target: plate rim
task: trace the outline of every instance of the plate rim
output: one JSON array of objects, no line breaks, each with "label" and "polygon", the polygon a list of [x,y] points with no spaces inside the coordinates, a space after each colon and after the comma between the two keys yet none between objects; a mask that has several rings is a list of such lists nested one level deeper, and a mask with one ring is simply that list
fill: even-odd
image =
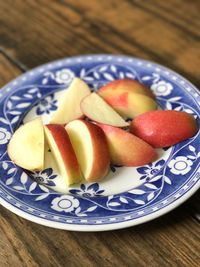
[{"label": "plate rim", "polygon": [[181,205],[195,193],[200,187],[200,178],[192,188],[191,188],[180,198],[159,210],[139,218],[129,220],[122,222],[118,222],[106,224],[98,224],[93,225],[87,224],[73,224],[57,222],[46,219],[40,218],[34,215],[27,213],[7,202],[2,198],[0,196],[0,204],[7,209],[17,215],[29,221],[45,226],[57,229],[72,231],[87,232],[93,232],[106,231],[117,230],[126,228],[138,225],[149,222],[170,212]]},{"label": "plate rim", "polygon": [[[12,212],[30,221],[46,226],[58,229],[73,231],[82,231],[86,232],[93,231],[104,231],[115,230],[129,227],[144,223],[150,221],[159,217],[171,211],[179,206],[193,195],[200,187],[200,179],[197,178],[197,182],[183,195],[178,199],[154,212],[141,217],[121,222],[117,222],[106,224],[97,224],[93,225],[89,224],[72,224],[52,221],[48,219],[44,219],[28,213],[13,205],[1,197],[0,198],[0,204]],[[49,68],[61,62],[64,62],[68,60],[74,60],[80,58],[90,58],[91,61],[96,59],[98,57],[108,57],[116,59],[118,58],[137,60],[144,63],[159,67],[163,70],[164,69],[177,76],[185,81],[199,94],[198,88],[181,75],[170,69],[153,61],[149,60],[142,59],[135,57],[127,55],[126,56],[122,55],[100,54],[90,54],[86,55],[81,55],[70,57],[63,58],[40,65],[20,75],[2,87],[1,90],[2,95],[5,95],[8,91],[6,90],[13,82],[20,81],[23,77],[28,76],[35,71],[35,74],[38,74],[38,70],[49,66]],[[33,74],[30,76],[34,77]],[[77,60],[77,64],[79,63]]]}]

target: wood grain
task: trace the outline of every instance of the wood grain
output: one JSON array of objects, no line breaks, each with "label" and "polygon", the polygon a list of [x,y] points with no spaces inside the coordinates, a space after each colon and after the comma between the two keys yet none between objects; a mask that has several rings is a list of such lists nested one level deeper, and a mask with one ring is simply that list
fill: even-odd
[{"label": "wood grain", "polygon": [[[198,0],[191,1],[177,0],[162,1],[156,0],[142,1],[126,0],[122,1],[110,0],[93,1],[75,0],[64,0],[60,1],[48,0],[15,0],[0,1],[0,87],[7,83],[25,70],[55,59],[79,54],[98,53],[127,54],[152,60],[165,65],[182,74],[200,87],[200,52],[199,48],[200,42],[200,19],[199,14],[200,4]],[[0,206],[0,266],[32,266],[36,267],[61,266],[117,266],[152,267],[163,266],[198,267],[200,262],[200,214],[200,195],[198,191],[192,198],[183,205],[170,213],[154,221],[132,228],[115,231],[96,233],[82,233],[63,231],[49,228],[24,220]]]},{"label": "wood grain", "polygon": [[10,62],[5,56],[4,54],[0,52],[0,88],[10,81],[18,76],[21,72],[19,68],[12,64]]},{"label": "wood grain", "polygon": [[[190,11],[188,4],[183,8],[180,1],[169,1],[168,10],[163,12],[163,7],[158,6],[161,1],[155,1],[155,4],[147,4],[148,1],[120,1],[117,5],[115,0],[90,1],[76,0],[56,1],[50,0],[48,6],[45,0],[24,2],[19,0],[16,1],[17,8],[10,10],[11,0],[0,2],[1,15],[0,20],[1,26],[0,35],[1,45],[15,58],[30,68],[53,59],[71,55],[94,53],[115,53],[135,55],[139,57],[147,58],[170,67],[187,77],[198,86],[199,84],[198,78],[200,71],[196,66],[200,63],[200,53],[198,48],[200,43],[200,36],[195,23],[194,32],[189,30],[191,23],[186,27],[185,20],[181,19],[177,22],[176,14],[181,9],[184,15],[187,6]],[[197,10],[200,4],[195,1]],[[166,19],[168,12],[170,15],[170,19]],[[199,21],[195,12],[195,21]],[[172,18],[171,9],[175,13]],[[196,8],[191,8],[193,13]],[[10,16],[7,15],[9,11]]]}]

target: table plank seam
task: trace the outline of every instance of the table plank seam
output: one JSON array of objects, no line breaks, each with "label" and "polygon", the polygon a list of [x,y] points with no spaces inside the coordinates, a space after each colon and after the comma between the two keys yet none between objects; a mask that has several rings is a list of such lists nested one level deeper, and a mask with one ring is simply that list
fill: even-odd
[{"label": "table plank seam", "polygon": [[[170,61],[165,58],[171,58],[170,55],[162,56],[147,47],[143,45],[134,38],[133,37],[131,38],[119,31],[114,27],[109,24],[105,23],[105,21],[101,21],[97,19],[96,20],[96,25],[101,27],[102,28],[103,27],[117,36],[126,42],[131,45],[133,45],[143,51],[152,58],[155,62],[165,65],[167,61],[169,63],[168,67],[172,68],[172,69],[181,74],[197,85],[199,85],[199,79],[198,79],[193,75],[186,72],[180,67],[175,64],[170,60]],[[65,6],[77,12],[78,14],[82,15],[82,13],[76,8],[72,5],[68,3],[62,1],[61,3]],[[86,16],[85,15],[84,20],[92,26],[92,25],[96,26],[95,25],[94,21],[92,21]],[[121,52],[123,50],[123,52],[130,53],[127,49],[124,49],[119,45],[118,44],[117,48],[120,48]],[[107,42],[106,43],[116,46],[116,44],[111,42],[108,42],[108,40],[103,40]]]},{"label": "table plank seam", "polygon": [[28,69],[28,67],[21,62],[11,56],[5,49],[1,47],[0,49],[0,53],[9,61],[17,67],[23,72],[26,72]]},{"label": "table plank seam", "polygon": [[146,6],[144,6],[137,1],[133,0],[126,0],[127,2],[132,4],[132,5],[136,6],[142,10],[146,12],[150,13],[157,18],[180,30],[184,33],[184,36],[186,33],[186,37],[188,34],[189,36],[197,41],[199,41],[200,39],[200,35],[196,34],[192,32],[188,29],[181,25],[171,20],[165,16],[164,16],[157,12],[151,9]]}]

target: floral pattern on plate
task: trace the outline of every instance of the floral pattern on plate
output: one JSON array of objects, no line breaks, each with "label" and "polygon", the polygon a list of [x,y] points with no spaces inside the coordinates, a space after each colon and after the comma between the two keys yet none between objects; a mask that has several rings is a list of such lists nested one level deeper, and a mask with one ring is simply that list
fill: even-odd
[{"label": "floral pattern on plate", "polygon": [[[155,91],[159,105],[163,108],[185,111],[193,115],[199,122],[200,110],[200,96],[197,90],[186,80],[177,74],[163,67],[150,62],[127,57],[99,55],[95,56],[78,57],[63,60],[42,66],[20,77],[3,89],[3,94],[1,98],[0,115],[1,126],[0,131],[0,165],[1,169],[0,192],[0,202],[18,214],[31,220],[51,226],[66,229],[91,230],[104,230],[119,228],[137,224],[159,216],[178,205],[199,188],[200,175],[199,166],[200,148],[199,131],[196,136],[177,145],[173,148],[168,158],[161,158],[156,162],[145,166],[141,166],[135,169],[140,178],[141,182],[139,186],[131,188],[118,194],[106,195],[103,183],[85,184],[70,189],[69,194],[58,193],[51,189],[56,181],[56,174],[53,169],[49,168],[37,174],[26,172],[11,162],[7,154],[7,145],[12,134],[22,121],[24,114],[37,104],[36,115],[43,115],[53,112],[58,105],[53,95],[58,91],[67,87],[75,76],[82,77],[95,91],[101,86],[115,79],[124,78],[136,79]],[[113,166],[113,171],[119,168]]]}]

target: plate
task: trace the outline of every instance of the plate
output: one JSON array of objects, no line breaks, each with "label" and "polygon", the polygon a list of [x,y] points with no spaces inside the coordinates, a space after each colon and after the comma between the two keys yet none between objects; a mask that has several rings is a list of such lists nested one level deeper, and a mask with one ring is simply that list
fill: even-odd
[{"label": "plate", "polygon": [[89,84],[92,90],[96,90],[101,86],[113,80],[126,78],[135,79],[143,83],[153,90],[161,109],[171,109],[188,112],[194,116],[199,124],[200,108],[200,95],[197,89],[188,81],[173,71],[152,62],[131,57],[108,55],[90,55],[63,59],[36,68],[22,75],[4,87],[0,93],[0,185],[0,203],[13,212],[31,221],[51,227],[69,230],[84,231],[103,231],[128,227],[143,223],[158,217],[170,211],[188,199],[200,186],[200,135],[199,131],[194,137],[165,150],[159,149],[159,159],[151,164],[134,168],[112,166],[109,176],[102,182],[89,184],[84,183],[68,188],[64,185],[63,181],[51,160],[51,154],[45,169],[38,173],[30,173],[16,166],[9,158],[7,152],[7,145],[15,129],[21,124],[39,115],[43,117],[44,122],[47,122],[49,117],[57,108],[58,99],[62,97],[63,89],[67,88],[76,75]]}]

